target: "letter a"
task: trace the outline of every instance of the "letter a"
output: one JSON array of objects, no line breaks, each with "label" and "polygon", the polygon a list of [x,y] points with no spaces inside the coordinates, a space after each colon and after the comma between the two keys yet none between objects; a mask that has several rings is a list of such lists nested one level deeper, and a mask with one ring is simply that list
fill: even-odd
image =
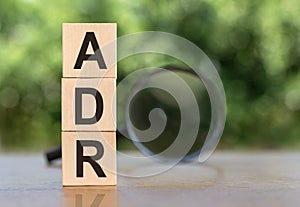
[{"label": "letter a", "polygon": [[[103,58],[103,56],[98,43],[95,35],[94,32],[87,32],[84,39],[78,56],[75,64],[74,69],[81,69],[84,60],[85,61],[97,61],[100,70],[101,69],[107,69],[106,63],[105,62]],[[90,43],[91,43],[94,53],[95,54],[86,54],[89,44]]]}]

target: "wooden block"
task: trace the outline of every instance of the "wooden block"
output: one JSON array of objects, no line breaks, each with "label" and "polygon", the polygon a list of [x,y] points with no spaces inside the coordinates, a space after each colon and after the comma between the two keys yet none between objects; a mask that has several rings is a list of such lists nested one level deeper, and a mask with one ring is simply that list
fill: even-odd
[{"label": "wooden block", "polygon": [[115,207],[117,206],[116,197],[116,186],[88,186],[90,187],[80,186],[81,187],[75,186],[77,187],[67,187],[63,188],[63,200],[64,206],[83,207],[104,207],[106,206]]},{"label": "wooden block", "polygon": [[62,131],[116,131],[116,78],[62,78]]},{"label": "wooden block", "polygon": [[64,23],[62,28],[63,32],[63,77],[108,77],[112,78],[117,76],[116,65],[116,23]]},{"label": "wooden block", "polygon": [[116,132],[62,132],[62,180],[63,186],[97,185],[116,185]]}]

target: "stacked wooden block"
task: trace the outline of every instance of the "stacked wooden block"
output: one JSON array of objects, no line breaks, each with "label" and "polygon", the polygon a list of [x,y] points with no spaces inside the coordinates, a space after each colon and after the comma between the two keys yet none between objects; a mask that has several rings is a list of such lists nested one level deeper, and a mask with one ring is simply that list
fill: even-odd
[{"label": "stacked wooden block", "polygon": [[63,67],[62,90],[62,180],[64,186],[89,185],[116,185],[116,78],[117,74],[116,55],[116,24],[112,23],[104,24],[82,24],[68,23],[63,25]]}]

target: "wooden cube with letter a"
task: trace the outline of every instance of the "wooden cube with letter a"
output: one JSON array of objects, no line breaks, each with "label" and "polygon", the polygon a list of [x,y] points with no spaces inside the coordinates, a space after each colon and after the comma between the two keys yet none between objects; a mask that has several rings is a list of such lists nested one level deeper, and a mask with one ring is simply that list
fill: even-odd
[{"label": "wooden cube with letter a", "polygon": [[62,90],[62,160],[63,186],[92,185],[116,185],[116,96],[116,24],[99,24],[93,23],[75,24],[63,24],[63,67]]},{"label": "wooden cube with letter a", "polygon": [[115,78],[117,77],[116,60],[116,23],[105,23],[101,24],[97,23],[65,23],[63,26],[63,77],[96,77]]},{"label": "wooden cube with letter a", "polygon": [[67,186],[78,185],[116,185],[116,145],[115,132],[62,132],[62,175],[63,185]]}]

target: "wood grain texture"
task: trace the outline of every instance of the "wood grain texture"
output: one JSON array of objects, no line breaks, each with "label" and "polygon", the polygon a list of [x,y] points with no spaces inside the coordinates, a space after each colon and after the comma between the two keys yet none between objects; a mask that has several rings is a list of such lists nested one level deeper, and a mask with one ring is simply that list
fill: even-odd
[{"label": "wood grain texture", "polygon": [[[116,131],[116,78],[64,78],[62,80],[62,130],[65,131]],[[98,90],[102,97],[103,101],[103,113],[99,121],[93,124],[75,124],[75,88],[93,88]],[[91,95],[86,94],[82,96],[82,114],[83,118],[87,118],[91,117],[95,114],[96,108],[96,103],[95,98]]]},{"label": "wood grain texture", "polygon": [[[10,207],[75,207],[74,199],[75,195],[81,195],[85,202],[91,204],[96,197],[91,197],[90,201],[85,200],[90,188],[105,196],[98,207],[105,207],[110,205],[101,205],[106,202],[106,195],[113,199],[112,193],[116,195],[116,200],[112,200],[112,204],[117,203],[117,206],[126,207],[164,207],[168,206],[177,207],[197,207],[202,206],[225,207],[237,207],[270,206],[274,207],[295,206],[300,206],[300,152],[266,151],[239,152],[229,151],[221,152],[217,150],[205,164],[193,163],[180,164],[165,172],[154,176],[143,178],[133,178],[118,176],[118,185],[113,188],[106,186],[99,186],[96,190],[93,186],[81,187],[73,187],[77,190],[69,190],[65,193],[66,187],[61,187],[61,163],[57,162],[51,166],[47,166],[42,154],[0,154],[0,162],[2,166],[0,172],[0,196],[1,206]],[[118,157],[118,163],[123,163],[117,168],[130,171],[144,171],[157,168],[157,163],[146,165],[142,163],[134,167],[134,163],[129,163]],[[131,156],[140,156],[135,153],[126,153]]]},{"label": "wood grain texture", "polygon": [[[117,77],[116,52],[116,23],[64,23],[62,28],[63,34],[63,77],[106,77],[115,78]],[[78,56],[81,47],[85,36],[87,32],[94,32],[102,54],[107,67],[107,69],[99,69],[99,66],[96,61],[84,61],[81,69],[73,69]],[[88,50],[88,54],[94,54],[90,44]]]},{"label": "wood grain texture", "polygon": [[[116,185],[116,136],[115,132],[62,132],[62,180],[63,186],[69,186],[102,185]],[[76,172],[77,166],[77,153],[76,146],[77,140],[91,140],[100,142],[103,146],[103,155],[100,159],[95,161],[101,166],[104,173],[105,173],[105,177],[99,177],[89,162],[84,162],[83,167],[83,177],[78,177]],[[83,147],[83,156],[94,156],[97,152],[96,147]]]}]

